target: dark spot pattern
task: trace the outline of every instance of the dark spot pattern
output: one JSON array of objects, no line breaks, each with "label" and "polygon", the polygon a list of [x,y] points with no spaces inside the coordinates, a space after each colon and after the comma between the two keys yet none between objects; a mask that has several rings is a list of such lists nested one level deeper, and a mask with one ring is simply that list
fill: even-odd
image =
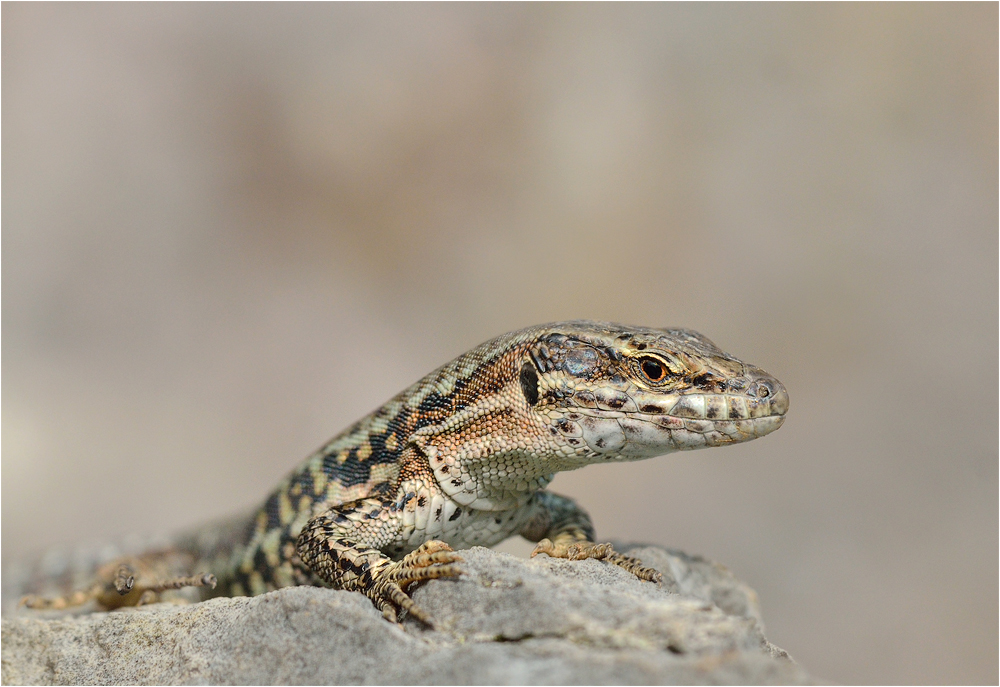
[{"label": "dark spot pattern", "polygon": [[709,391],[713,390],[715,384],[713,378],[713,376],[707,373],[702,373],[691,378],[691,385],[698,388]]},{"label": "dark spot pattern", "polygon": [[254,554],[253,562],[255,570],[265,576],[265,582],[269,581],[268,578],[267,572],[270,568],[265,554],[261,549],[257,549]]},{"label": "dark spot pattern", "polygon": [[608,407],[614,410],[618,410],[622,408],[625,404],[627,399],[619,396],[612,396],[605,401]]},{"label": "dark spot pattern", "polygon": [[537,405],[539,399],[538,386],[538,376],[534,366],[530,363],[526,363],[522,366],[519,380],[522,391],[529,406],[533,406]]}]

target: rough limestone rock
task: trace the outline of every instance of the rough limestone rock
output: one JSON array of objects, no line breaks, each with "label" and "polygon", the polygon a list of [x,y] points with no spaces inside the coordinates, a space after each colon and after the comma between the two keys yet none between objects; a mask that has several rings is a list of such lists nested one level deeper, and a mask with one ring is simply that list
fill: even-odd
[{"label": "rough limestone rock", "polygon": [[414,591],[414,597],[437,621],[433,630],[405,618],[401,626],[388,623],[361,594],[306,587],[289,588],[254,598],[222,598],[191,605],[159,604],[109,613],[55,617],[21,609],[2,620],[2,684],[205,684],[355,683],[360,684],[813,684],[812,679],[782,651],[765,640],[755,593],[719,565],[675,551],[646,546],[628,551],[665,574],[662,586],[640,581],[620,569],[597,561],[564,561],[541,556],[528,560],[478,547],[462,553],[467,574],[459,579],[430,581]]}]

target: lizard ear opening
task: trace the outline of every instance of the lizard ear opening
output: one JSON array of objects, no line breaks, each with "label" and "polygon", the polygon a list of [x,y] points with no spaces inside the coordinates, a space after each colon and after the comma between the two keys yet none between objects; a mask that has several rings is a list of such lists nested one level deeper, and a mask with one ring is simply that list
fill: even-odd
[{"label": "lizard ear opening", "polygon": [[538,388],[538,377],[534,366],[529,362],[525,362],[521,368],[520,377],[520,386],[529,406],[535,406],[538,402],[539,397]]}]

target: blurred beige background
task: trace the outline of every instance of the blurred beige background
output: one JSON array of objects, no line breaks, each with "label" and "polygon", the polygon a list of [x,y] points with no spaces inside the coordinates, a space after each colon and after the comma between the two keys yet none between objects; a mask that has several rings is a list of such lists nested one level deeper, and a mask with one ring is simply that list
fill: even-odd
[{"label": "blurred beige background", "polygon": [[257,504],[278,479],[320,443],[434,367],[505,330],[552,320],[581,317],[700,329],[725,349],[776,374],[791,390],[791,413],[780,433],[747,445],[561,474],[553,485],[591,510],[600,536],[660,543],[719,559],[759,591],[770,637],[820,678],[843,682],[996,682],[998,678],[998,180],[997,5],[86,5],[2,5],[3,176],[2,237],[2,555],[9,562],[57,545],[106,540],[128,532],[165,532]]}]

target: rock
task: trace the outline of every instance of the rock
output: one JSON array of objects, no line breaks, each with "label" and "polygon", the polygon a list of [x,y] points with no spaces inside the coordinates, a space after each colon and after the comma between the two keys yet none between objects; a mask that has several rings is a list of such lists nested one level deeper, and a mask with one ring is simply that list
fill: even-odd
[{"label": "rock", "polygon": [[92,684],[97,683],[172,684],[176,683],[265,684],[295,683],[494,684],[814,684],[809,675],[764,637],[756,595],[720,565],[675,551],[645,546],[628,551],[664,573],[663,586],[639,581],[621,569],[596,561],[564,561],[541,556],[529,561],[479,547],[462,552],[467,574],[456,580],[432,580],[414,591],[414,598],[436,619],[434,630],[406,618],[401,626],[388,623],[361,594],[310,587],[289,588],[257,597],[222,598],[191,605],[160,604],[110,613],[53,617],[22,609],[2,619],[2,683]]}]

